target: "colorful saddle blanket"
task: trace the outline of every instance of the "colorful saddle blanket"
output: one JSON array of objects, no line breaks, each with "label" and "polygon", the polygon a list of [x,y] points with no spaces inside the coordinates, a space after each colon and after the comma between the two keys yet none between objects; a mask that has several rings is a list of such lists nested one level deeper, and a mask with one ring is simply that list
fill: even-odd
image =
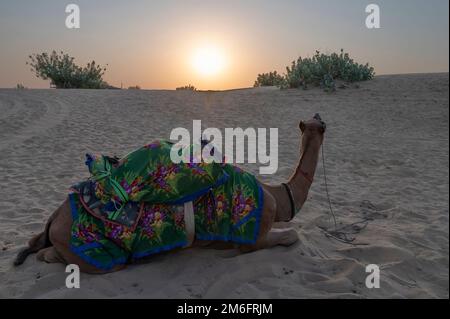
[{"label": "colorful saddle blanket", "polygon": [[120,160],[104,156],[87,155],[87,164],[92,177],[72,187],[73,193],[69,195],[73,219],[71,243],[72,251],[89,263],[101,269],[108,269],[156,253],[186,246],[188,242],[184,220],[184,203],[193,201],[195,224],[195,238],[201,240],[218,240],[254,244],[258,235],[263,199],[262,189],[253,175],[229,164],[213,163],[186,163],[174,164],[170,158],[170,150],[173,144],[168,141],[156,141],[129,154]]}]

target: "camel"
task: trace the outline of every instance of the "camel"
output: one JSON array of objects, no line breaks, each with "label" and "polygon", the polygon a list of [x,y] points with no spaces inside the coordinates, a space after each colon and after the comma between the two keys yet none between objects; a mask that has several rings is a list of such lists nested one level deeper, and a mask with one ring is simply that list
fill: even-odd
[{"label": "camel", "polygon": [[[301,134],[300,159],[293,173],[286,183],[278,185],[270,185],[258,181],[262,187],[264,196],[259,232],[256,242],[252,244],[233,244],[232,246],[239,249],[243,254],[254,251],[273,247],[277,245],[288,246],[292,245],[298,241],[298,234],[292,227],[285,230],[271,229],[275,222],[290,222],[303,206],[307,198],[315,173],[319,157],[319,152],[323,142],[326,125],[317,113],[311,120],[299,122],[299,127]],[[100,274],[118,271],[127,266],[123,265],[116,266],[109,270],[99,269],[85,261],[71,251],[70,246],[72,219],[69,200],[67,198],[56,211],[50,216],[43,232],[33,237],[28,243],[28,247],[19,252],[14,262],[15,266],[21,265],[30,254],[37,253],[37,259],[49,263],[77,264],[83,273]],[[195,240],[191,246],[204,246],[210,243]]]}]

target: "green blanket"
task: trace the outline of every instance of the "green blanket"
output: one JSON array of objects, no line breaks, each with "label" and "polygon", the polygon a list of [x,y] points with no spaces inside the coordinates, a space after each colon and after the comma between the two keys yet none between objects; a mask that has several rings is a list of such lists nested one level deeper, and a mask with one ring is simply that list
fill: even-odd
[{"label": "green blanket", "polygon": [[187,239],[184,222],[184,202],[194,201],[195,235],[198,240],[212,240],[231,241],[237,243],[254,243],[258,236],[263,197],[262,190],[254,176],[232,165],[217,163],[186,163],[174,164],[170,158],[171,141],[156,141],[133,152],[118,160],[105,156],[87,155],[87,163],[92,178],[73,187],[73,193],[69,195],[73,220],[71,246],[72,250],[86,261],[102,269],[109,269],[117,265],[128,263],[135,259],[186,245]]}]

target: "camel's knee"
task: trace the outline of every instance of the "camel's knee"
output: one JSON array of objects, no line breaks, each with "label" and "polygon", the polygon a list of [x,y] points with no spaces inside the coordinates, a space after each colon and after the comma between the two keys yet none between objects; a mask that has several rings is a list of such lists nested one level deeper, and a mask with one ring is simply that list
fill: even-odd
[{"label": "camel's knee", "polygon": [[292,229],[272,229],[269,233],[267,237],[268,246],[271,247],[278,245],[286,246],[290,246],[297,242],[299,239],[298,234],[295,230],[291,228]]},{"label": "camel's knee", "polygon": [[37,254],[37,259],[48,263],[64,263],[64,261],[59,255],[54,246],[40,250]]},{"label": "camel's knee", "polygon": [[299,239],[298,232],[293,229],[289,229],[285,231],[284,230],[280,243],[280,245],[289,246],[295,244]]}]

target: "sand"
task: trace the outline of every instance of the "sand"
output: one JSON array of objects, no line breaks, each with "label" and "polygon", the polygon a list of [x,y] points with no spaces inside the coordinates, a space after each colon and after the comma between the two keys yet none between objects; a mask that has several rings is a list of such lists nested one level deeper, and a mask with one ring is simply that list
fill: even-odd
[{"label": "sand", "polygon": [[[449,74],[423,74],[419,75],[380,76],[374,80],[329,94],[318,89],[281,91],[272,87],[221,92],[205,92],[114,90],[0,90],[0,297],[53,298],[371,298],[449,298]],[[156,138],[168,138],[172,128],[179,126],[191,129],[193,119],[201,119],[204,127],[279,127],[279,169],[276,175],[260,178],[265,181],[281,182],[288,178],[297,160],[299,138],[298,121],[311,118],[318,111],[328,126],[324,145],[331,199],[340,225],[346,225],[368,217],[370,222],[356,237],[355,242],[366,245],[348,245],[326,237],[318,226],[330,226],[331,222],[320,163],[307,203],[292,223],[301,240],[291,247],[278,247],[243,255],[234,252],[198,248],[156,256],[144,264],[133,265],[121,272],[99,276],[81,274],[81,289],[66,289],[65,284],[66,273],[64,265],[39,263],[33,254],[21,267],[12,267],[13,258],[33,234],[42,230],[49,215],[65,198],[69,186],[87,176],[83,154],[90,152],[121,155]],[[365,285],[367,264],[378,264],[381,270],[380,289],[368,289]],[[243,165],[247,169],[258,174],[258,165]]]}]

